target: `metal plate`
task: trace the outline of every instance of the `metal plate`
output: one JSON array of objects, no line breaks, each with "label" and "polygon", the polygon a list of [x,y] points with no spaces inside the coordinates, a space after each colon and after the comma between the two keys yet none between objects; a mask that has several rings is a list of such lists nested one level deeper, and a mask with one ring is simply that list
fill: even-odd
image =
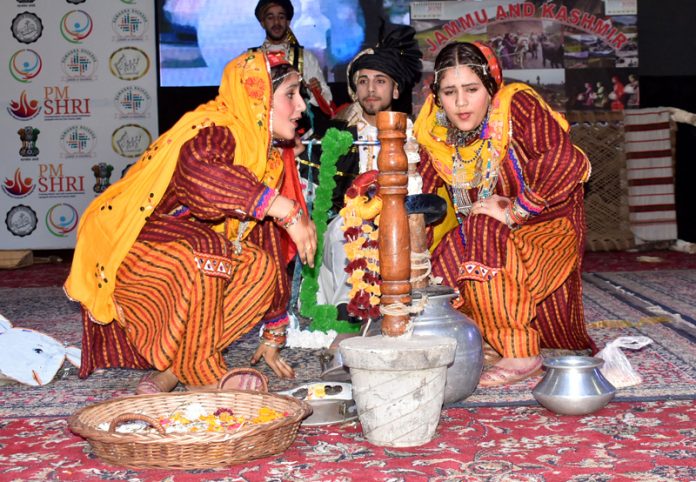
[{"label": "metal plate", "polygon": [[[352,421],[358,419],[357,408],[352,397],[352,384],[346,383],[327,381],[320,382],[307,383],[291,389],[279,392],[278,393],[283,395],[294,396],[305,401],[312,406],[313,410],[312,414],[302,422],[302,426],[319,426],[343,423]],[[313,388],[327,386],[341,386],[342,390],[336,394],[326,395],[321,398],[312,398],[311,394],[308,398],[302,398],[295,395],[300,389],[306,389],[308,393],[314,393]]]},{"label": "metal plate", "polygon": [[306,402],[313,407],[313,413],[301,423],[302,426],[319,426],[336,424],[354,421],[358,418],[357,407],[353,400],[310,400]]}]

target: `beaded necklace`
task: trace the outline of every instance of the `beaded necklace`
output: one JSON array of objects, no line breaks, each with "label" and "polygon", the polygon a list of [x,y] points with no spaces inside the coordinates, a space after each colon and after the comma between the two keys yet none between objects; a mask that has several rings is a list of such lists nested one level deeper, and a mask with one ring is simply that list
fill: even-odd
[{"label": "beaded necklace", "polygon": [[[494,150],[489,138],[475,141],[479,144],[473,156],[469,159],[464,159],[461,154],[459,145],[454,145],[452,180],[451,193],[455,210],[461,217],[467,216],[471,211],[473,204],[469,190],[478,188],[477,200],[481,200],[490,196],[494,190],[497,183],[498,175],[497,167],[492,170]],[[487,115],[478,131],[484,130],[488,120]],[[483,157],[487,158],[485,169],[483,169]]]}]

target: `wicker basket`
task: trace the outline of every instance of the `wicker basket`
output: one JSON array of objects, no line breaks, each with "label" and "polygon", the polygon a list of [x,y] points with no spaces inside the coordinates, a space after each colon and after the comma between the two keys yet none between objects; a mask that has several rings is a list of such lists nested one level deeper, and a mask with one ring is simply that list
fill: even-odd
[{"label": "wicker basket", "polygon": [[[278,454],[286,450],[294,441],[301,421],[313,411],[307,403],[288,396],[257,392],[231,390],[225,391],[185,392],[132,396],[99,403],[81,409],[70,417],[69,426],[72,431],[88,440],[95,454],[106,462],[132,468],[157,468],[182,469],[218,468]],[[114,431],[119,423],[132,420],[145,420],[157,429],[156,422],[159,418],[170,415],[183,405],[190,403],[199,403],[207,412],[222,408],[231,408],[237,416],[255,417],[261,407],[268,407],[290,415],[265,424],[249,426],[233,433],[213,432],[183,433],[118,433]],[[105,421],[112,426],[109,431],[97,429]]]}]

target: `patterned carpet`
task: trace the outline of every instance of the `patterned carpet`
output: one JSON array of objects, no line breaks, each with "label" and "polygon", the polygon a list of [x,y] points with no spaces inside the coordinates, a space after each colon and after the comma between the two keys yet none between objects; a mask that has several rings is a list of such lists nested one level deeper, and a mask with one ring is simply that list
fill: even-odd
[{"label": "patterned carpet", "polygon": [[[627,480],[696,481],[696,463],[694,459],[696,379],[696,302],[693,295],[696,270],[667,270],[584,274],[585,311],[590,332],[600,347],[619,336],[634,335],[649,336],[654,343],[640,350],[623,352],[644,378],[642,385],[619,390],[614,401],[597,413],[583,417],[559,417],[537,405],[530,394],[539,377],[504,388],[480,389],[464,401],[443,410],[436,438],[427,445],[410,449],[391,449],[373,446],[364,439],[358,423],[326,427],[302,427],[294,444],[284,454],[219,471],[187,471],[129,470],[106,465],[92,455],[86,442],[68,431],[66,417],[85,405],[131,393],[142,373],[128,370],[99,371],[86,380],[78,380],[75,368],[66,364],[52,383],[40,389],[12,384],[0,387],[0,480],[106,480],[229,481],[284,480],[485,481],[523,480],[536,481],[622,481]],[[69,344],[80,343],[80,320],[76,304],[66,299],[59,286],[36,286],[25,288],[0,288],[0,312],[18,326],[44,331]],[[263,364],[259,368],[269,376],[272,391],[319,379],[320,368],[317,350],[285,350],[284,356],[293,364],[299,377],[293,381],[280,381]],[[246,365],[256,345],[256,333],[251,333],[228,350],[225,357],[232,366]]]},{"label": "patterned carpet", "polygon": [[[696,269],[654,272],[588,273],[584,275],[584,305],[591,334],[600,348],[618,336],[646,336],[654,340],[652,344],[638,351],[625,350],[626,357],[645,379],[641,385],[618,390],[616,400],[643,401],[674,399],[696,399],[696,302],[691,294],[696,281]],[[132,393],[142,372],[130,370],[109,370],[96,373],[85,381],[76,377],[76,368],[66,364],[53,383],[43,388],[22,387],[13,384],[0,387],[0,395],[5,401],[0,408],[0,416],[33,414],[39,406],[41,413],[50,416],[67,416],[86,403]],[[77,304],[67,300],[60,287],[0,289],[0,310],[14,325],[43,331],[68,344],[80,344],[80,322]],[[502,388],[478,389],[471,397],[455,405],[462,407],[527,405],[536,405],[530,391],[541,378],[537,377]],[[317,381],[320,374],[319,350],[285,349],[284,356],[295,368],[298,377],[295,381],[279,379],[262,363],[257,367],[269,376],[271,390],[285,390],[305,382]],[[253,331],[229,348],[225,355],[230,366],[246,366],[256,347],[257,332]],[[545,357],[563,353],[558,351],[544,351]]]},{"label": "patterned carpet", "polygon": [[511,407],[452,408],[443,410],[437,433],[432,441],[419,447],[395,449],[375,446],[365,441],[359,425],[301,428],[294,443],[282,454],[219,470],[135,470],[104,464],[91,453],[86,442],[70,433],[63,418],[13,418],[0,421],[0,481],[91,481],[242,482],[248,481],[289,482],[319,481],[326,482],[372,481],[395,482],[622,482],[635,481],[658,482],[684,482],[696,480],[694,452],[696,409],[692,401],[666,401],[662,402],[613,403],[592,415],[583,417],[559,417],[539,407]]}]

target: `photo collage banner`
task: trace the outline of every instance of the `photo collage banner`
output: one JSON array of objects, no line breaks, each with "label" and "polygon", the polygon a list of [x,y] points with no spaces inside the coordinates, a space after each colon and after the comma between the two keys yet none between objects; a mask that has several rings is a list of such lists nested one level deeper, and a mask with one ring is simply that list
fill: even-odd
[{"label": "photo collage banner", "polygon": [[41,249],[61,249],[74,247],[78,221],[86,206],[112,183],[120,179],[128,167],[135,162],[157,135],[157,90],[155,2],[147,0],[3,0],[0,4],[0,16],[4,19],[1,31],[0,55],[6,67],[1,71],[3,108],[0,114],[0,179],[2,186],[0,209],[4,223],[0,227],[0,250]]},{"label": "photo collage banner", "polygon": [[424,55],[424,73],[421,83],[414,91],[414,113],[418,111],[429,91],[435,58],[444,45],[453,41],[484,41],[494,48],[501,62],[506,83],[523,82],[533,86],[553,108],[561,112],[573,110],[620,110],[640,107],[639,93],[638,60],[637,0],[541,0],[527,1],[484,0],[480,1],[411,1],[411,23],[418,33],[417,38]]}]

